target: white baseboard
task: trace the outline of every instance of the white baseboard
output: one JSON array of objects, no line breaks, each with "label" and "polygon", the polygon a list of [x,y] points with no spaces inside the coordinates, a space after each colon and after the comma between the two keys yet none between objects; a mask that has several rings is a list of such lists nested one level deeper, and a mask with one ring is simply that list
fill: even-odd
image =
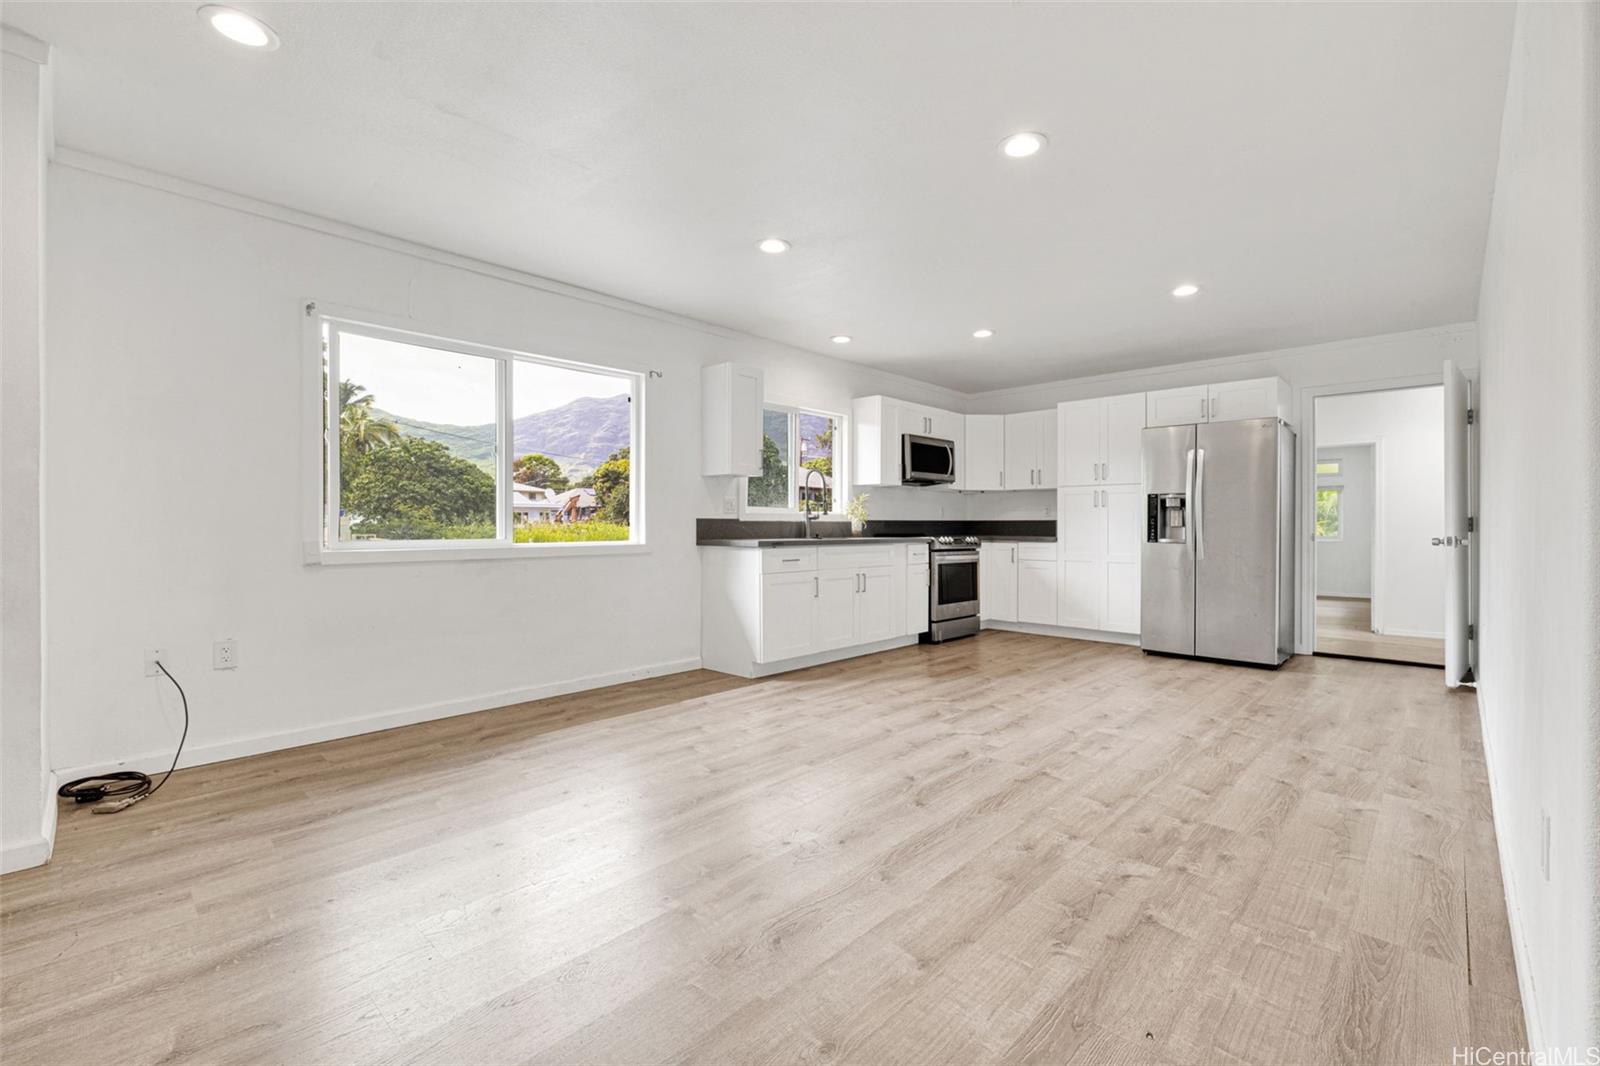
[{"label": "white baseboard", "polygon": [[1392,627],[1382,627],[1376,630],[1379,635],[1439,639],[1444,639],[1444,633],[1440,631],[1432,631],[1414,630]]},{"label": "white baseboard", "polygon": [[45,776],[40,834],[5,844],[0,850],[0,875],[43,865],[48,861],[53,851],[58,810],[56,792],[58,777],[52,772]]},{"label": "white baseboard", "polygon": [[1529,958],[1523,913],[1518,901],[1521,897],[1516,885],[1514,869],[1508,862],[1505,842],[1508,837],[1502,819],[1501,790],[1496,777],[1496,764],[1487,727],[1486,694],[1481,680],[1475,687],[1479,706],[1480,728],[1491,795],[1491,804],[1501,878],[1525,1023],[1528,1047],[1536,1052],[1545,1048]]},{"label": "white baseboard", "polygon": [[[701,666],[700,658],[694,657],[522,688],[499,691],[333,721],[286,731],[258,734],[186,747],[178,764],[180,768],[213,763],[497,708],[514,704],[697,669]],[[149,773],[163,772],[171,765],[172,753],[156,751],[129,756],[124,759],[57,770],[58,777],[67,780],[124,769],[134,769]]]},{"label": "white baseboard", "polygon": [[855,645],[768,663],[749,663],[748,673],[738,668],[718,671],[748,678],[762,678],[805,668],[873,654],[919,643],[919,636],[913,634],[862,645]]},{"label": "white baseboard", "polygon": [[1026,633],[1053,637],[1094,641],[1137,647],[1140,641],[1140,635],[1028,623],[990,620],[982,620],[982,628]]}]

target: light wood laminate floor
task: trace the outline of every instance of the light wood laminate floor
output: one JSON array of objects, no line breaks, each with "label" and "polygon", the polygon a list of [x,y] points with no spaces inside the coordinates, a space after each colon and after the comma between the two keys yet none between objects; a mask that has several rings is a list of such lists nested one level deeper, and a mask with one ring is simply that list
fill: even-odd
[{"label": "light wood laminate floor", "polygon": [[1345,597],[1317,597],[1315,650],[1320,653],[1353,656],[1442,667],[1444,663],[1444,644],[1443,639],[1379,634],[1372,631],[1371,600]]},{"label": "light wood laminate floor", "polygon": [[5,1062],[857,1062],[1449,1062],[1453,1046],[1519,1047],[1523,1031],[1473,694],[1447,691],[1433,671],[1303,656],[1274,671],[1153,657],[1119,646],[989,631],[972,640],[906,649],[750,683],[702,671],[180,772],[152,801],[111,817],[64,809],[53,863],[0,880],[0,1042]]}]

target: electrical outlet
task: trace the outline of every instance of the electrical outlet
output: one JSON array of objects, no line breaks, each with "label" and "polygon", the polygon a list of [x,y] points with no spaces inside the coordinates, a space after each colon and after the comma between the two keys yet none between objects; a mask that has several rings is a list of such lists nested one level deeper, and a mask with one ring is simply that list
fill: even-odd
[{"label": "electrical outlet", "polygon": [[1540,862],[1543,877],[1547,882],[1550,878],[1551,826],[1551,820],[1548,812],[1541,808],[1541,851]]},{"label": "electrical outlet", "polygon": [[731,495],[723,498],[722,510],[725,515],[735,515],[737,512],[737,500]]},{"label": "electrical outlet", "polygon": [[236,640],[229,638],[213,643],[213,670],[232,670],[238,668],[238,644]]},{"label": "electrical outlet", "polygon": [[144,677],[161,677],[161,671],[156,664],[159,660],[163,662],[169,657],[166,649],[158,648],[154,649],[145,649],[144,654]]}]

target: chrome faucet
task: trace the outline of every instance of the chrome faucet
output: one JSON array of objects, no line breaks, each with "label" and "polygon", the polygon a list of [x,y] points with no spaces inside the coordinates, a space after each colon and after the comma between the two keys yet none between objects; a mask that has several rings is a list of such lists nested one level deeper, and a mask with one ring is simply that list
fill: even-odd
[{"label": "chrome faucet", "polygon": [[[812,524],[815,517],[815,512],[812,502],[809,497],[805,501],[804,511],[806,534],[807,539],[814,537]],[[806,475],[802,478],[801,487],[802,491],[809,489],[809,479],[813,473],[823,478],[822,487],[826,491],[826,476],[813,467],[806,467]]]}]

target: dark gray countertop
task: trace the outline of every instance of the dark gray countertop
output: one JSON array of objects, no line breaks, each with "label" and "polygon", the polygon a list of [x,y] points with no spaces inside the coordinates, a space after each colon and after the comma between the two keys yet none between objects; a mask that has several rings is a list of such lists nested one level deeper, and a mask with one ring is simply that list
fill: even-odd
[{"label": "dark gray countertop", "polygon": [[807,546],[834,546],[894,543],[928,543],[932,537],[896,536],[831,536],[807,538],[730,539],[699,540],[699,546],[736,547],[745,548]]},{"label": "dark gray countertop", "polygon": [[[759,548],[805,546],[832,546],[895,543],[928,543],[934,539],[930,536],[875,536],[843,537],[836,536],[805,538],[725,539],[711,539],[699,541],[699,546],[709,547]],[[1056,541],[1056,537],[1040,536],[980,536],[979,541],[996,542],[1033,542],[1052,543]]]}]

